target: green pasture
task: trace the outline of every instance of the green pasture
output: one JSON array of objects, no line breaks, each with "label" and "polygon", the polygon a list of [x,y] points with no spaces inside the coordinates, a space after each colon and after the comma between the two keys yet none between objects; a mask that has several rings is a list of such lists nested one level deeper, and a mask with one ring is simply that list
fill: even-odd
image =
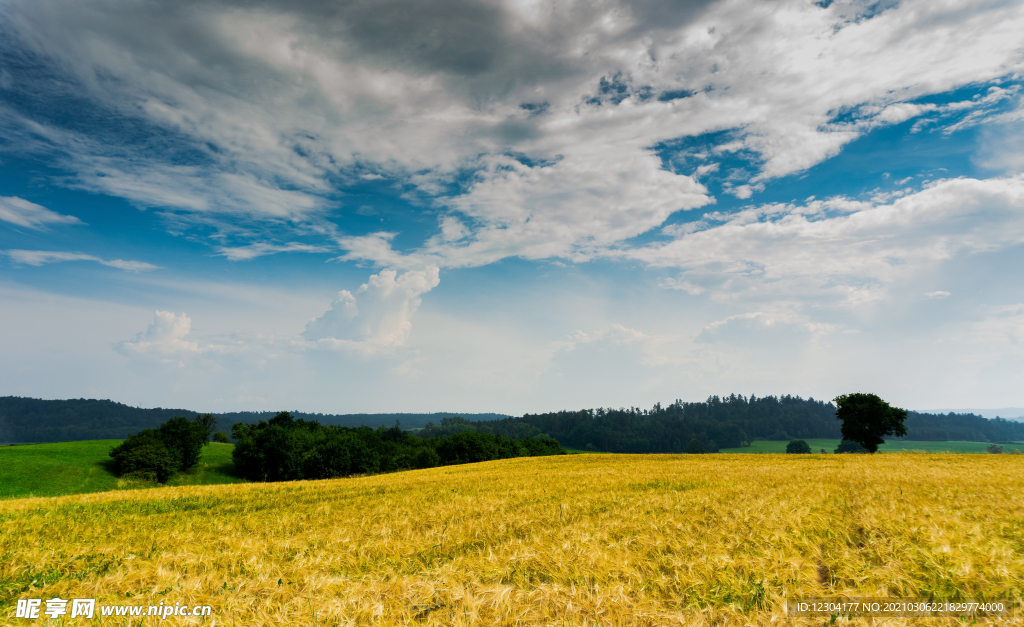
[{"label": "green pasture", "polygon": [[[961,441],[888,441],[879,447],[879,452],[925,452],[936,453],[940,452],[957,453],[985,453],[990,443]],[[755,441],[748,447],[721,449],[720,453],[785,453],[788,441]],[[841,440],[835,439],[805,439],[812,451],[819,454],[822,448],[831,455]],[[1000,444],[1003,448],[1004,453],[1024,452],[1024,444]]]},{"label": "green pasture", "polygon": [[[53,496],[150,487],[156,485],[144,482],[120,480],[113,473],[112,460],[107,453],[122,440],[97,440],[88,441],[0,446],[0,499],[6,499],[33,496]],[[235,476],[231,455],[233,444],[211,443],[203,448],[201,460],[192,470],[174,475],[166,485],[172,486],[240,483],[245,481]]]}]

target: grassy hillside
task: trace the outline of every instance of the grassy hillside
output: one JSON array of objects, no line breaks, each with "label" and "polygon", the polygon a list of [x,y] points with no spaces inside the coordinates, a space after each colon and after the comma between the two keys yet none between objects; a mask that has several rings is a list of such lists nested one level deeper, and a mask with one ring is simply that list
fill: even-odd
[{"label": "grassy hillside", "polygon": [[[879,452],[937,452],[960,453],[986,453],[988,443],[959,441],[947,442],[925,441],[889,441],[879,447]],[[753,441],[749,447],[722,449],[721,453],[785,453],[788,442],[784,441]],[[816,453],[823,449],[828,453],[832,453],[841,441],[837,439],[805,439],[812,451]],[[1019,452],[1024,453],[1024,444],[1001,444],[1005,453]]]},{"label": "grassy hillside", "polygon": [[[28,496],[50,496],[153,487],[149,484],[119,480],[113,473],[108,452],[122,440],[95,440],[89,441],[9,446],[0,447],[0,500]],[[244,481],[234,476],[231,458],[232,445],[212,443],[203,449],[202,457],[198,465],[186,473],[180,473],[171,479],[168,485],[199,485],[235,483]]]},{"label": "grassy hillside", "polygon": [[[100,603],[211,605],[217,625],[765,625],[782,623],[784,598],[831,595],[1021,600],[1024,590],[1024,493],[1019,489],[1024,455],[891,454],[887,455],[730,456],[588,455],[514,459],[369,477],[310,482],[183,487],[0,501],[0,616],[12,616],[17,598],[96,597]],[[913,619],[887,619],[886,625],[912,625]],[[800,619],[789,624],[821,625],[822,619]],[[1017,604],[1012,621],[1023,618]]]}]

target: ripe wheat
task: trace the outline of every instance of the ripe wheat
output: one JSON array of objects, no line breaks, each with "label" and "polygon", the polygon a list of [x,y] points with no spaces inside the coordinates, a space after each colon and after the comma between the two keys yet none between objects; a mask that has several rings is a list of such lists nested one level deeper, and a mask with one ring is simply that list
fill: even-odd
[{"label": "ripe wheat", "polygon": [[[17,598],[95,598],[102,603],[182,603],[214,606],[208,625],[785,625],[785,598],[834,595],[960,599],[1010,599],[1018,608],[1024,589],[1024,456],[991,455],[887,454],[883,455],[731,455],[675,456],[582,455],[517,459],[366,477],[311,482],[182,487],[0,502],[0,624],[28,624],[13,617]],[[139,625],[142,619],[94,619],[81,624]],[[913,619],[884,619],[886,625],[913,625]],[[1022,624],[1022,612],[1015,608],[1006,623]],[[821,619],[798,619],[788,624],[821,625]],[[179,624],[200,623],[199,618],[173,618]]]}]

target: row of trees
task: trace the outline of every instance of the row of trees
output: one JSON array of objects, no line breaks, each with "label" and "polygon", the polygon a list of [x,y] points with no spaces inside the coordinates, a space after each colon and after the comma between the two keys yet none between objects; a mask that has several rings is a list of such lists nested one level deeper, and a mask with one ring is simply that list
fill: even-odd
[{"label": "row of trees", "polygon": [[232,435],[237,441],[233,454],[236,472],[241,476],[254,481],[276,481],[302,479],[317,479],[468,463],[517,457],[565,454],[565,450],[555,440],[548,438],[511,439],[500,435],[466,431],[443,436],[423,438],[402,429],[398,423],[390,428],[324,426],[315,421],[296,420],[287,412],[281,412],[271,419],[254,424],[234,424]]}]

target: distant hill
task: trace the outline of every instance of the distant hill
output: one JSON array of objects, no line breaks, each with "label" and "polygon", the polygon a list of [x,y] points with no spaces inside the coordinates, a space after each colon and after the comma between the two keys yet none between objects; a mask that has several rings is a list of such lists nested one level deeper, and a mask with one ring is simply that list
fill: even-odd
[{"label": "distant hill", "polygon": [[[48,400],[8,396],[0,398],[0,443],[79,441],[101,439],[122,439],[143,429],[154,428],[174,416],[193,416],[200,412],[194,410],[161,408],[143,409],[108,400],[86,399]],[[347,426],[393,426],[398,420],[404,428],[424,428],[429,422],[438,423],[444,418],[459,415],[474,420],[498,420],[508,416],[494,413],[471,414],[446,412],[430,413],[346,414],[316,414],[292,411],[293,416],[307,420],[315,420],[323,424]],[[273,417],[276,412],[245,412],[213,413],[218,419],[218,427],[230,433],[232,422],[253,423]]]}]

